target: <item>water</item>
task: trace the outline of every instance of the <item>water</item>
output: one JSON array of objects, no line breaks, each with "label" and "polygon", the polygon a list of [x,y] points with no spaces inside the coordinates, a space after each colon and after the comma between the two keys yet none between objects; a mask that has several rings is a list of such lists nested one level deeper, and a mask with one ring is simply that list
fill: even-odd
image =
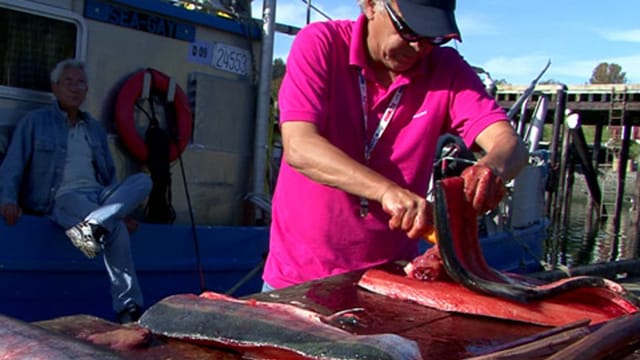
[{"label": "water", "polygon": [[613,229],[612,217],[614,209],[613,205],[617,173],[609,171],[599,178],[607,209],[611,216],[589,233],[585,227],[587,208],[588,192],[586,184],[582,175],[576,174],[571,200],[570,214],[567,226],[563,227],[556,225],[551,225],[545,247],[546,261],[552,264],[560,264],[570,266],[575,266],[619,260],[638,258],[638,240],[636,236],[633,222],[636,217],[637,209],[633,200],[637,198],[635,187],[636,172],[627,173],[620,223],[620,230],[617,234]]}]

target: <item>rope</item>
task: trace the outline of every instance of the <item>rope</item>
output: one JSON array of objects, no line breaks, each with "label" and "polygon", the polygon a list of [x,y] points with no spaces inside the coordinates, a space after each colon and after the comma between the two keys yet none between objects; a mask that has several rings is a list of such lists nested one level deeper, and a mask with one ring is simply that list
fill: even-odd
[{"label": "rope", "polygon": [[[151,114],[136,102],[136,106],[149,120],[149,126],[145,134],[145,140],[149,153],[147,161],[153,183],[152,189],[145,209],[146,221],[153,223],[174,223],[176,215],[171,203],[171,177],[169,156],[171,142],[176,140],[169,134],[177,134],[176,125],[169,123],[169,132],[161,128],[155,114],[152,98],[149,99]],[[183,161],[180,153],[178,157],[189,211],[193,242],[196,259],[196,265],[199,277],[201,293],[206,291],[206,283],[202,266],[198,237]]]},{"label": "rope", "polygon": [[145,140],[148,150],[148,156],[147,163],[150,173],[153,185],[145,210],[146,222],[162,224],[169,224],[174,222],[176,216],[171,201],[171,180],[170,163],[169,159],[171,139],[167,131],[161,128],[155,114],[153,103],[151,103],[151,116],[149,126],[145,134]]}]

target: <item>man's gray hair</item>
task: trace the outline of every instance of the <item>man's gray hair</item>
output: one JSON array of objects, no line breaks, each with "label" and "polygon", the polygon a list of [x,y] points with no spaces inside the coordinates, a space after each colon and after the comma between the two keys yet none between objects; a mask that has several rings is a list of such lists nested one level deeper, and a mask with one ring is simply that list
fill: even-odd
[{"label": "man's gray hair", "polygon": [[74,68],[81,69],[86,74],[86,65],[83,61],[75,59],[65,59],[56,64],[56,65],[50,74],[50,79],[51,83],[58,83],[63,71],[68,68]]},{"label": "man's gray hair", "polygon": [[378,11],[383,9],[383,5],[390,2],[390,0],[358,0],[358,3],[362,11],[364,11],[365,7],[369,1],[373,1],[374,3],[374,9]]}]

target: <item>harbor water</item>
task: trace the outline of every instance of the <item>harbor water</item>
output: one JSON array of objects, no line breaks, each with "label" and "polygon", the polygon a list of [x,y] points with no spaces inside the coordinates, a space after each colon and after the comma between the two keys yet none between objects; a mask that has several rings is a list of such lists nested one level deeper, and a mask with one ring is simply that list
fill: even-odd
[{"label": "harbor water", "polygon": [[615,231],[613,218],[617,173],[612,171],[606,171],[601,173],[598,180],[604,197],[603,203],[609,216],[596,223],[590,228],[587,219],[587,214],[589,193],[586,184],[582,175],[576,173],[572,192],[569,217],[566,224],[552,224],[549,229],[545,249],[546,262],[553,265],[558,264],[570,267],[612,261],[638,258],[638,239],[636,235],[635,222],[637,211],[637,196],[635,186],[637,172],[628,172],[625,181],[625,187],[620,218],[619,232]]}]

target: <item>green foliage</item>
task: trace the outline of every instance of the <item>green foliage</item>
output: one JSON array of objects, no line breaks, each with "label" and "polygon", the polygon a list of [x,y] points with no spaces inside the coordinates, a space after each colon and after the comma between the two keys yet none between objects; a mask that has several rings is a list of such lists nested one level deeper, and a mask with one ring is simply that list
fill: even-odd
[{"label": "green foliage", "polygon": [[271,102],[270,121],[270,125],[268,136],[268,146],[267,150],[268,166],[265,173],[265,183],[267,186],[266,193],[272,194],[279,170],[280,158],[276,155],[281,152],[282,146],[282,142],[279,129],[279,119],[278,104],[277,100],[282,80],[286,72],[286,65],[283,59],[277,58],[273,61],[272,70],[272,79],[270,91]]},{"label": "green foliage", "polygon": [[281,58],[276,58],[273,63],[272,70],[272,79],[282,78],[284,75],[286,71],[286,65],[283,59]]},{"label": "green foliage", "polygon": [[[593,145],[595,137],[595,132],[596,130],[594,125],[583,125],[582,129],[585,136],[585,139],[588,145]],[[640,155],[640,145],[635,141],[631,141],[629,151],[629,160],[637,159]],[[552,136],[552,124],[545,124],[543,131],[543,141],[550,141]],[[602,143],[606,142],[610,135],[608,127],[604,126],[602,132]]]},{"label": "green foliage", "polygon": [[286,65],[283,59],[279,58],[274,60],[272,68],[272,81],[271,85],[270,94],[272,101],[276,102],[281,83],[283,78],[286,72]]},{"label": "green foliage", "polygon": [[620,65],[613,63],[609,63],[603,62],[596,66],[589,81],[590,84],[623,84],[627,82],[626,73],[621,71],[623,70]]},{"label": "green foliage", "polygon": [[550,85],[563,84],[562,82],[554,79],[545,79],[547,80],[540,81],[539,84],[542,85]]}]

